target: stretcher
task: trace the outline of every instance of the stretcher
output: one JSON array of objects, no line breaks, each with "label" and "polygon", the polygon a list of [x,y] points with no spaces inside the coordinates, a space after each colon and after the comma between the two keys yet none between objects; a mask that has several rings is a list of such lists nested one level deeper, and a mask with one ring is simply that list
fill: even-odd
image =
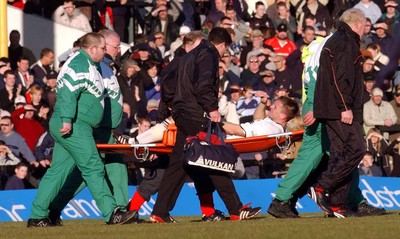
[{"label": "stretcher", "polygon": [[[277,146],[281,149],[288,148],[292,142],[294,142],[302,140],[304,130],[298,130],[294,131],[275,134],[243,138],[227,139],[224,142],[232,144],[239,153],[243,153],[258,152],[267,150]],[[112,153],[129,154],[133,154],[140,157],[145,157],[150,154],[170,154],[172,151],[174,145],[168,145],[161,142],[156,143],[140,144],[97,144],[97,148],[103,153]]]}]

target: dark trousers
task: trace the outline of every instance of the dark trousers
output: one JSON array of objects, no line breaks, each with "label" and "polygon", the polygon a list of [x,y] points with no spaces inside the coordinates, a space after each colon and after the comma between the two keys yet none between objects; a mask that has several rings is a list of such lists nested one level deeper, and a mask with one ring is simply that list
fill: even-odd
[{"label": "dark trousers", "polygon": [[198,194],[213,192],[217,187],[217,190],[224,202],[230,214],[238,215],[241,204],[234,187],[232,180],[228,174],[210,174],[200,169],[190,168],[186,168],[183,158],[183,147],[187,137],[196,135],[200,131],[204,131],[207,123],[186,120],[177,115],[174,119],[178,129],[174,148],[170,157],[170,162],[164,173],[164,175],[159,190],[156,203],[154,206],[152,214],[160,216],[168,216],[170,211],[174,208],[175,204],[186,178],[187,172],[191,177],[195,183],[196,189]]},{"label": "dark trousers", "polygon": [[331,143],[330,150],[330,155],[327,170],[322,173],[317,184],[331,193],[331,205],[336,206],[347,205],[350,186],[352,181],[352,174],[353,172],[361,161],[366,150],[365,142],[362,133],[362,125],[354,121],[352,125],[345,124],[338,120],[327,120],[326,124],[328,136]]}]

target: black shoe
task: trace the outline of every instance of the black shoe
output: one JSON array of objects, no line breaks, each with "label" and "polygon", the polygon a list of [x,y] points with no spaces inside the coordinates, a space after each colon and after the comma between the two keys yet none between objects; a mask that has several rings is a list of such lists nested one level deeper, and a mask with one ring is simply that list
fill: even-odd
[{"label": "black shoe", "polygon": [[355,212],[346,207],[340,207],[336,209],[332,209],[333,213],[333,217],[332,215],[328,215],[328,217],[344,218],[351,217],[359,217],[358,213]]},{"label": "black shoe", "polygon": [[383,208],[379,208],[369,205],[365,200],[364,202],[360,204],[356,207],[354,211],[360,216],[373,216],[382,215],[386,214],[386,210]]},{"label": "black shoe", "polygon": [[112,225],[121,224],[125,224],[134,222],[137,211],[130,211],[122,212],[120,207],[118,205],[114,210],[111,216],[109,221],[106,223]]},{"label": "black shoe", "polygon": [[293,197],[288,201],[289,207],[290,205],[291,210],[295,215],[299,216],[299,212],[297,211],[296,206],[298,199],[298,197]]},{"label": "black shoe", "polygon": [[277,199],[274,199],[271,203],[267,211],[269,214],[276,218],[299,218],[299,216],[294,213],[291,206],[288,202],[284,202]]},{"label": "black shoe", "polygon": [[215,211],[212,215],[208,216],[203,215],[202,217],[202,221],[220,221],[225,220],[225,217],[223,212],[218,210],[215,210]]},{"label": "black shoe", "polygon": [[330,209],[330,204],[329,193],[325,190],[319,187],[310,187],[308,191],[307,192],[308,196],[317,204],[320,209],[324,211],[327,215],[333,215],[333,212],[331,208]]},{"label": "black shoe", "polygon": [[61,212],[57,212],[57,211],[50,210],[49,215],[49,219],[52,225],[55,226],[63,226],[63,222],[61,218]]},{"label": "black shoe", "polygon": [[27,226],[28,227],[49,227],[53,226],[50,221],[49,218],[45,218],[41,219],[28,219]]}]

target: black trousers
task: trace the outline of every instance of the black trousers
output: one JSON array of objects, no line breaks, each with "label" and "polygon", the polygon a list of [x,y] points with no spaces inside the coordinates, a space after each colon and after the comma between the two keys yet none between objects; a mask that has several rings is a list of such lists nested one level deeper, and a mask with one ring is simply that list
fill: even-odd
[{"label": "black trousers", "polygon": [[204,131],[206,127],[206,123],[199,121],[189,121],[177,115],[174,119],[178,129],[176,138],[176,142],[170,157],[170,162],[164,173],[163,179],[162,179],[156,203],[154,206],[152,214],[160,216],[168,216],[170,212],[174,207],[187,175],[191,177],[195,184],[196,190],[198,195],[206,193],[211,193],[216,189],[226,206],[231,215],[239,215],[239,210],[242,205],[237,194],[230,176],[226,173],[214,173],[200,169],[185,166],[183,158],[183,147],[187,137],[196,135],[200,131]]},{"label": "black trousers", "polygon": [[338,206],[347,205],[348,201],[349,190],[351,185],[353,172],[361,161],[366,150],[365,142],[362,133],[362,127],[360,123],[354,121],[352,125],[345,124],[338,120],[327,120],[326,124],[328,136],[331,143],[330,149],[330,153],[327,170],[321,174],[318,180],[317,185],[329,191],[331,196],[331,206]]}]

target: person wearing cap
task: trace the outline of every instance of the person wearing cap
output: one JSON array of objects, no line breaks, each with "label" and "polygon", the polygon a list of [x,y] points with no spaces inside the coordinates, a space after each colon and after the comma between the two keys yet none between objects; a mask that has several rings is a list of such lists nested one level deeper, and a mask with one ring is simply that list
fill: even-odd
[{"label": "person wearing cap", "polygon": [[381,15],[380,20],[382,20],[387,24],[388,28],[387,32],[389,33],[387,34],[392,34],[393,32],[393,25],[398,24],[399,24],[400,18],[400,13],[398,9],[398,3],[394,0],[387,0],[384,6],[386,7],[386,12]]},{"label": "person wearing cap", "polygon": [[251,42],[251,44],[247,44],[249,45],[243,47],[241,52],[240,55],[240,66],[244,67],[247,63],[247,56],[249,52],[257,52],[255,53],[259,55],[259,54],[270,55],[272,54],[272,50],[269,48],[264,48],[263,43],[264,39],[264,35],[261,30],[256,29],[252,30],[251,37],[250,36]]},{"label": "person wearing cap", "polygon": [[375,74],[373,73],[364,73],[363,76],[364,84],[362,98],[363,98],[362,100],[363,104],[364,104],[370,100],[371,100],[372,91],[374,87],[375,82],[376,82],[375,78]]},{"label": "person wearing cap", "polygon": [[46,99],[49,105],[50,109],[54,109],[56,98],[56,86],[58,74],[58,72],[54,71],[50,71],[46,76],[46,86],[44,89],[43,97]]},{"label": "person wearing cap", "polygon": [[355,6],[354,4],[354,8],[362,10],[366,17],[370,19],[371,19],[372,24],[375,24],[382,14],[382,12],[379,6],[372,0],[360,0]]},{"label": "person wearing cap", "polygon": [[376,126],[387,126],[389,127],[397,123],[398,118],[391,104],[383,99],[383,91],[377,87],[372,90],[371,98],[368,102],[364,104],[363,111],[364,130],[366,133],[370,129]]},{"label": "person wearing cap", "polygon": [[24,106],[17,109],[11,113],[11,117],[13,121],[15,131],[21,135],[25,139],[28,146],[33,153],[34,148],[40,136],[44,133],[44,129],[40,122],[34,119],[34,113],[37,111],[32,104],[25,104]]},{"label": "person wearing cap", "polygon": [[295,43],[288,39],[287,32],[288,29],[286,24],[282,23],[276,27],[276,34],[275,36],[264,41],[264,44],[269,46],[272,47],[274,52],[278,55],[282,56],[286,59],[296,48],[296,47]]}]

